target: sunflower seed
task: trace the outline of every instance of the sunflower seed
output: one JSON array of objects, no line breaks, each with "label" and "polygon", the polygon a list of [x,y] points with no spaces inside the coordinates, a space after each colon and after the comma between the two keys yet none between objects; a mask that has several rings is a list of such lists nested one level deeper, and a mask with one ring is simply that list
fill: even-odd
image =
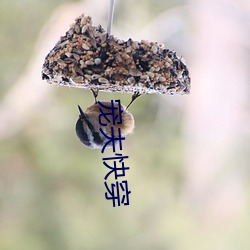
[{"label": "sunflower seed", "polygon": [[101,75],[95,74],[93,74],[91,78],[94,80],[94,79],[98,79],[102,76]]},{"label": "sunflower seed", "polygon": [[143,81],[149,81],[149,76],[147,75],[143,75],[139,78]]},{"label": "sunflower seed", "polygon": [[73,53],[67,52],[66,51],[65,55],[70,58],[72,54]]},{"label": "sunflower seed", "polygon": [[150,42],[146,40],[143,40],[140,42],[148,47],[150,47]]},{"label": "sunflower seed", "polygon": [[80,29],[79,25],[75,25],[75,30],[78,35],[80,33]]},{"label": "sunflower seed", "polygon": [[136,82],[134,77],[129,77],[127,80],[129,84],[135,84]]},{"label": "sunflower seed", "polygon": [[149,71],[148,70],[147,74],[152,80],[154,77],[154,73]]},{"label": "sunflower seed", "polygon": [[151,51],[155,54],[156,54],[158,50],[157,46],[153,45],[151,48]]},{"label": "sunflower seed", "polygon": [[129,70],[129,74],[132,76],[141,76],[142,74],[140,71],[134,68],[130,68]]},{"label": "sunflower seed", "polygon": [[101,83],[108,84],[110,82],[105,78],[102,77],[97,80]]},{"label": "sunflower seed", "polygon": [[61,59],[60,59],[57,61],[60,66],[66,66],[67,64]]},{"label": "sunflower seed", "polygon": [[89,50],[90,48],[87,44],[83,43],[82,46],[83,49],[85,50]]},{"label": "sunflower seed", "polygon": [[83,72],[79,67],[75,66],[74,68],[75,72],[79,74],[79,75],[83,75]]},{"label": "sunflower seed", "polygon": [[83,77],[82,76],[78,76],[76,77],[72,77],[73,82],[78,83],[82,83],[83,81]]},{"label": "sunflower seed", "polygon": [[84,64],[89,65],[94,65],[94,62],[90,60],[88,60],[84,62],[86,63]]},{"label": "sunflower seed", "polygon": [[70,58],[66,58],[62,61],[64,61],[64,63],[69,64],[76,61],[74,60],[76,59]]},{"label": "sunflower seed", "polygon": [[77,54],[74,53],[72,54],[74,58],[78,61],[80,60],[80,56]]}]

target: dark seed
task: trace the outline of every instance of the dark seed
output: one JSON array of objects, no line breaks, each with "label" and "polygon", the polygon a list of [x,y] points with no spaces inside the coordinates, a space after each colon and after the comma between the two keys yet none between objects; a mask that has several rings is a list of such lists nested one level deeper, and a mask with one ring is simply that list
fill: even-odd
[{"label": "dark seed", "polygon": [[50,79],[50,77],[43,73],[42,74],[42,80],[46,80]]}]

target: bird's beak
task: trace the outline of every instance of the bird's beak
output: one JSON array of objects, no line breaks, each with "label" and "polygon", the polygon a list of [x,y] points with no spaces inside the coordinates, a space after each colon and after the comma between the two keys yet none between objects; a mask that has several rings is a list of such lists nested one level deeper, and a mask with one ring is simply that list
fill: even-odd
[{"label": "bird's beak", "polygon": [[79,105],[78,104],[78,108],[80,115],[81,118],[85,118],[86,117],[85,114]]}]

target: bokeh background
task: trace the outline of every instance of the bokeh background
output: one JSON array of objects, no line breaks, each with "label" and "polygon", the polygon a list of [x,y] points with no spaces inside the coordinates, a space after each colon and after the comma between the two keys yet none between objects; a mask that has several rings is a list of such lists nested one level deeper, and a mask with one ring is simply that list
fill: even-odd
[{"label": "bokeh background", "polygon": [[[101,24],[106,27],[109,0],[72,1],[68,0],[1,0],[0,5],[0,198],[0,250],[95,250],[99,249],[216,250],[250,250],[250,84],[250,0],[138,0],[116,1],[113,34],[123,39],[128,39],[157,41],[183,55],[190,70],[192,81],[192,90],[189,96],[171,96],[149,95],[140,97],[130,109],[136,120],[135,133],[124,140],[122,154],[130,157],[125,162],[130,169],[122,180],[127,180],[131,193],[129,206],[112,207],[112,202],[105,199],[104,176],[108,173],[102,162],[102,158],[112,156],[111,149],[102,155],[99,150],[93,151],[82,146],[75,135],[74,128],[78,115],[77,104],[86,107],[94,103],[90,91],[49,85],[41,80],[41,68],[45,56],[80,13],[91,15],[96,25]],[[100,93],[100,100],[120,99],[125,106],[130,100],[131,95]]]}]

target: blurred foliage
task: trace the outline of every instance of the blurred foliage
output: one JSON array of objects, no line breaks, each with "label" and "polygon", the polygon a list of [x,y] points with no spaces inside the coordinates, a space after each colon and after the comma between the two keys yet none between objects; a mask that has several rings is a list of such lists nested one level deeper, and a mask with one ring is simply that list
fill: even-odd
[{"label": "blurred foliage", "polygon": [[34,46],[42,27],[53,11],[55,7],[65,2],[71,2],[68,0],[52,0],[54,1],[46,0],[42,1],[36,0],[23,0],[15,1],[1,0],[0,5],[0,45],[0,53],[1,57],[0,64],[0,97],[2,97],[7,88],[12,85],[25,68],[31,54],[34,49]]}]

